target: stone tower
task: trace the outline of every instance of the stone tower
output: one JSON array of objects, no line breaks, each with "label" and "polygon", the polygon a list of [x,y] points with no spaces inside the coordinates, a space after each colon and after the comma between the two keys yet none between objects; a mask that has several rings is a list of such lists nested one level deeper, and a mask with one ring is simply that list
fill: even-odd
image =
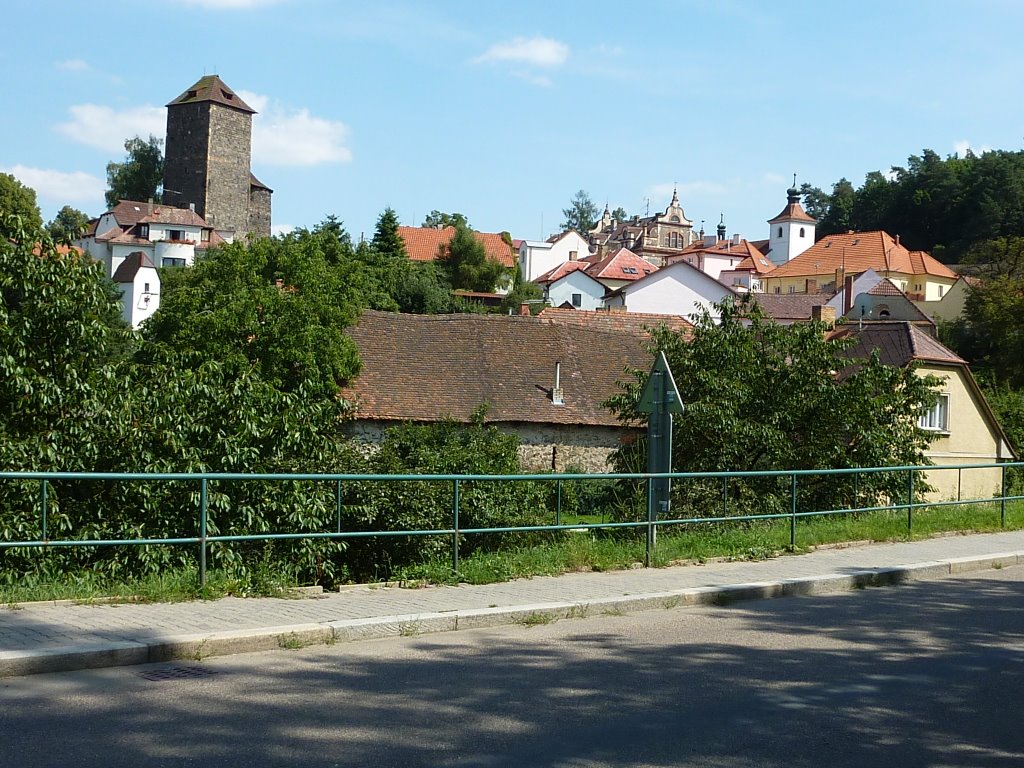
[{"label": "stone tower", "polygon": [[250,169],[253,110],[216,75],[205,76],[168,104],[163,204],[184,208],[194,205],[196,212],[216,229],[233,231],[235,239],[270,235],[271,190],[253,176]]}]

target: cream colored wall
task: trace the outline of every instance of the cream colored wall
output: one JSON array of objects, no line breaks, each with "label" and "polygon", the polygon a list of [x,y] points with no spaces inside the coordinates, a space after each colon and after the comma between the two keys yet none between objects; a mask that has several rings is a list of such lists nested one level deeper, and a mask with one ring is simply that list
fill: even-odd
[{"label": "cream colored wall", "polygon": [[[957,280],[927,275],[913,275],[895,272],[889,273],[877,270],[881,276],[887,276],[897,287],[906,292],[916,293],[913,286],[922,285],[926,301],[938,300],[939,286],[943,286],[943,293],[947,292]],[[775,288],[779,287],[782,294],[789,293],[792,286],[794,293],[805,293],[807,279],[817,280],[819,286],[833,281],[834,277],[832,273],[818,275],[807,275],[778,278],[768,274],[764,279],[766,286],[765,292],[770,294],[775,293]]]},{"label": "cream colored wall", "polygon": [[[949,395],[948,432],[938,434],[926,451],[926,455],[937,465],[997,463],[1000,451],[1000,439],[994,427],[987,420],[982,406],[968,385],[966,372],[960,368],[922,365],[918,370],[920,376],[933,375],[945,380],[936,390]],[[927,473],[928,482],[937,489],[927,497],[931,500],[947,500],[990,497],[999,493],[1001,470],[995,466],[991,469],[953,470],[932,470]]]}]

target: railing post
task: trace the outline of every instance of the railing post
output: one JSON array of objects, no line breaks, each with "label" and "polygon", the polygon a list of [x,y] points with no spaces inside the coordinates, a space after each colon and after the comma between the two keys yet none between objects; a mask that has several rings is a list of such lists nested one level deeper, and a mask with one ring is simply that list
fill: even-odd
[{"label": "railing post", "polygon": [[41,511],[41,537],[43,541],[48,541],[48,481],[43,479],[41,483],[40,493]]},{"label": "railing post", "polygon": [[647,525],[645,551],[645,567],[651,567],[652,554],[654,547],[654,527],[653,523],[654,517],[654,505],[653,478],[647,478]]},{"label": "railing post", "polygon": [[453,483],[453,529],[452,552],[452,563],[453,573],[458,574],[459,566],[459,518],[460,496],[460,481],[454,478]]},{"label": "railing post", "polygon": [[912,531],[913,522],[914,492],[914,469],[910,469],[908,473],[908,495],[907,520],[908,532]]},{"label": "railing post", "polygon": [[790,528],[790,544],[791,548],[795,548],[796,542],[796,525],[797,503],[797,476],[795,472],[791,474],[791,505]]},{"label": "railing post", "polygon": [[208,483],[207,478],[203,477],[200,482],[200,541],[199,564],[200,584],[201,588],[205,588],[207,584],[207,553],[208,511]]},{"label": "railing post", "polygon": [[562,482],[560,479],[556,481],[556,525],[562,525]]},{"label": "railing post", "polygon": [[335,489],[336,516],[337,522],[336,532],[341,533],[342,511],[342,488],[340,480],[336,480]]},{"label": "railing post", "polygon": [[723,478],[723,517],[728,517],[728,475]]},{"label": "railing post", "polygon": [[958,475],[957,498],[957,502],[961,501],[962,477],[962,467],[957,468]]},{"label": "railing post", "polygon": [[1000,512],[1001,526],[1005,528],[1006,522],[1006,507],[1007,485],[1007,468],[1005,463],[1001,465],[1001,491]]}]

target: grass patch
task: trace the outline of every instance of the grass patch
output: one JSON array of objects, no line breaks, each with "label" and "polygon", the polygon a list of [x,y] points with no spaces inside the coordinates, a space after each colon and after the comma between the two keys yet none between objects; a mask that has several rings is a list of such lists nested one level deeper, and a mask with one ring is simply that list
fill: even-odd
[{"label": "grass patch", "polygon": [[551,613],[538,612],[534,612],[518,620],[518,623],[524,626],[529,627],[549,624],[555,622],[555,618]]}]

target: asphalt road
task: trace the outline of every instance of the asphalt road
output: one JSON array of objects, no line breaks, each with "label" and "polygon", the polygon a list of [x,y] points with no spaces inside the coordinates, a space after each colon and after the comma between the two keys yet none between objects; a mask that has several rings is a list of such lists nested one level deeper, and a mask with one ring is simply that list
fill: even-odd
[{"label": "asphalt road", "polygon": [[0,680],[0,766],[462,766],[973,766],[1024,765],[1024,727],[1019,704],[1024,672],[1024,566],[965,577],[828,596],[756,601],[719,608],[680,608],[627,615],[599,615],[545,625],[509,627],[186,662]]}]

